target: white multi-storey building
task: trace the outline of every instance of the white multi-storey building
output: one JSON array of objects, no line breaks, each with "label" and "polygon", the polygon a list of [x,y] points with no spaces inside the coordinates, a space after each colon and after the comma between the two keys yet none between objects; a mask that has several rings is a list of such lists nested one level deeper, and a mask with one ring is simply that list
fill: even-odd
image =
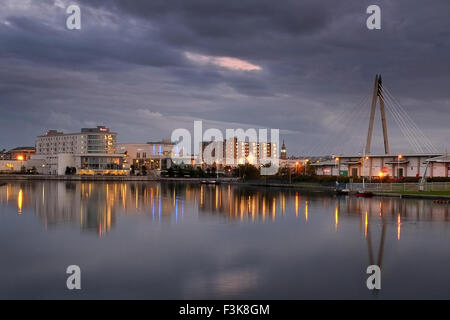
[{"label": "white multi-storey building", "polygon": [[[198,163],[202,163],[210,157],[213,158],[215,163],[220,166],[231,166],[233,167],[242,164],[248,163],[254,165],[262,164],[266,160],[274,160],[278,158],[277,144],[272,142],[262,142],[242,141],[235,138],[223,141],[214,141],[202,142],[200,145],[202,152],[199,156],[199,159]],[[222,150],[221,154],[218,150]]]},{"label": "white multi-storey building", "polygon": [[65,133],[54,130],[50,130],[44,135],[37,137],[36,146],[36,155],[32,158],[37,159],[41,159],[45,161],[45,168],[44,173],[61,175],[65,174],[67,168],[75,168],[77,174],[87,175],[100,174],[106,174],[123,175],[128,173],[123,167],[123,155],[116,154],[116,133],[110,131],[110,129],[103,126],[98,126],[95,128],[84,128],[78,133]]},{"label": "white multi-storey building", "polygon": [[44,136],[38,136],[36,144],[36,155],[52,155],[60,153],[82,154],[93,153],[104,153],[111,154],[115,153],[116,133],[112,132],[107,128],[103,126],[99,126],[96,128],[83,128],[80,133],[65,133],[54,130],[50,130]]}]

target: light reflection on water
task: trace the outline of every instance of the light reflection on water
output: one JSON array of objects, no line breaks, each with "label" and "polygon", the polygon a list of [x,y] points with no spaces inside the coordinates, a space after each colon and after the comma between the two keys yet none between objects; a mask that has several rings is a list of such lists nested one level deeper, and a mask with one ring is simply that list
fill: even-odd
[{"label": "light reflection on water", "polygon": [[[87,279],[109,290],[86,289],[80,297],[147,298],[364,298],[374,298],[365,287],[365,268],[370,264],[379,264],[387,274],[383,279],[384,288],[378,296],[389,298],[428,297],[450,298],[447,290],[450,278],[448,272],[438,277],[432,273],[450,266],[447,252],[450,248],[449,205],[435,205],[432,201],[389,198],[362,198],[307,194],[288,189],[267,189],[223,184],[219,186],[194,184],[151,183],[43,182],[16,182],[0,187],[0,248],[8,248],[5,257],[9,259],[0,278],[7,284],[0,288],[0,297],[40,297],[37,288],[46,292],[42,297],[72,298],[64,289],[54,289],[56,281],[48,271],[73,259],[94,269]],[[111,283],[111,276],[102,275],[100,269],[113,262],[118,281]],[[408,282],[408,276],[414,276],[421,291],[402,289]],[[21,224],[17,216],[35,218],[42,223]],[[33,265],[35,277],[22,282],[24,272]],[[41,259],[54,262],[55,266],[40,271]],[[75,232],[76,228],[98,237],[86,237]],[[16,245],[11,241],[11,234],[22,236]],[[35,257],[34,250],[45,252],[45,257]],[[143,286],[141,277],[148,281],[149,286]],[[106,235],[106,242],[98,241]],[[47,232],[57,230],[57,234]],[[47,284],[41,279],[49,279]]]}]

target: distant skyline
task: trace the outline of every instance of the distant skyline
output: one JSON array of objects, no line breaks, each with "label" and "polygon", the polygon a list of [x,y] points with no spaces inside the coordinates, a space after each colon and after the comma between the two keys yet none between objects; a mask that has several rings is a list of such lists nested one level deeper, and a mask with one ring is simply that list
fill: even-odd
[{"label": "distant skyline", "polygon": [[[166,139],[175,128],[193,129],[193,120],[203,120],[205,127],[228,128],[279,128],[288,150],[288,155],[306,155],[329,148],[331,154],[339,150],[356,153],[362,150],[367,131],[369,107],[355,113],[353,107],[371,94],[375,74],[382,74],[383,82],[422,130],[443,153],[449,147],[448,128],[450,104],[450,22],[448,18],[450,3],[444,0],[429,2],[415,0],[373,1],[292,0],[275,2],[267,0],[229,1],[195,0],[110,1],[92,0],[69,1],[59,0],[0,0],[0,149],[34,145],[36,137],[51,129],[77,133],[82,127],[106,126],[118,134],[118,142],[143,142]],[[388,113],[388,132],[393,153],[411,151],[392,118]],[[367,30],[366,25],[366,8],[371,4],[380,5],[382,12],[382,30]],[[72,3],[81,7],[82,30],[67,30],[65,10]],[[373,153],[382,153],[381,125],[377,116],[373,146]]]}]

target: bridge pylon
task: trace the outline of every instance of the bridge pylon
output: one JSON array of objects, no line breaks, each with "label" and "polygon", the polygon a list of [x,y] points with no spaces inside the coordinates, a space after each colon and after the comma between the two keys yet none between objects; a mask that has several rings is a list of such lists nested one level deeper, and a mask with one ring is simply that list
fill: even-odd
[{"label": "bridge pylon", "polygon": [[369,124],[366,144],[365,149],[365,155],[370,154],[370,150],[373,130],[374,121],[376,108],[377,104],[377,100],[379,100],[383,133],[385,154],[389,154],[389,143],[387,129],[386,116],[384,100],[383,93],[382,81],[381,76],[377,74],[375,79],[373,95],[371,109]]}]

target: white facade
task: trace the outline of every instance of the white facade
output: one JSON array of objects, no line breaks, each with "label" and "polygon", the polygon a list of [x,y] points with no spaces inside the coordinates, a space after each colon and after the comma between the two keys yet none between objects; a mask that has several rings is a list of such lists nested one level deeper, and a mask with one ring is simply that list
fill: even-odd
[{"label": "white facade", "polygon": [[83,128],[80,133],[72,133],[66,134],[53,130],[49,131],[45,136],[38,136],[36,144],[36,153],[32,158],[43,162],[42,169],[43,174],[58,175],[65,175],[67,168],[75,168],[76,174],[89,175],[99,174],[116,175],[123,175],[128,174],[123,165],[123,155],[116,154],[116,133],[110,132],[109,128],[103,126],[99,126],[95,128]]},{"label": "white facade", "polygon": [[442,156],[442,154],[406,154],[404,155],[372,155],[364,157],[359,155],[351,156],[342,155],[330,160],[310,164],[316,168],[316,174],[320,175],[360,177],[362,176],[369,177],[389,177],[393,178],[414,177],[418,178],[423,176],[427,170],[427,177],[449,177],[449,167],[447,162],[440,162],[433,160]]},{"label": "white facade", "polygon": [[131,159],[145,159],[161,157],[172,157],[172,149],[174,148],[174,144],[167,141],[163,141],[161,142],[137,143],[127,143],[117,144],[117,148],[116,146],[117,153],[127,153],[127,157]]},{"label": "white facade", "polygon": [[80,133],[67,133],[67,134],[53,130],[48,131],[45,136],[37,136],[36,147],[36,155],[52,155],[62,153],[78,154],[99,153],[115,153],[116,133],[110,132],[109,128],[99,126],[96,128],[83,128]]},{"label": "white facade", "polygon": [[17,173],[21,172],[23,167],[26,170],[36,169],[36,173],[43,174],[45,169],[45,161],[37,159],[31,159],[29,160],[22,161],[14,160],[0,160],[0,173]]},{"label": "white facade", "polygon": [[[125,158],[125,164],[128,169],[133,165],[140,170],[144,165],[147,170],[157,170],[166,169],[171,166],[172,161],[171,160],[175,148],[177,147],[169,141],[164,140],[160,142],[136,143],[127,143],[117,144],[117,153],[124,154]],[[181,150],[177,153],[180,154]]]},{"label": "white facade", "polygon": [[232,167],[247,163],[254,165],[256,165],[266,162],[264,161],[277,160],[278,156],[277,144],[268,142],[256,142],[242,141],[235,138],[222,141],[200,142],[200,150],[202,150],[202,154],[197,156],[197,164],[210,164],[215,163],[221,166],[230,166]]}]

